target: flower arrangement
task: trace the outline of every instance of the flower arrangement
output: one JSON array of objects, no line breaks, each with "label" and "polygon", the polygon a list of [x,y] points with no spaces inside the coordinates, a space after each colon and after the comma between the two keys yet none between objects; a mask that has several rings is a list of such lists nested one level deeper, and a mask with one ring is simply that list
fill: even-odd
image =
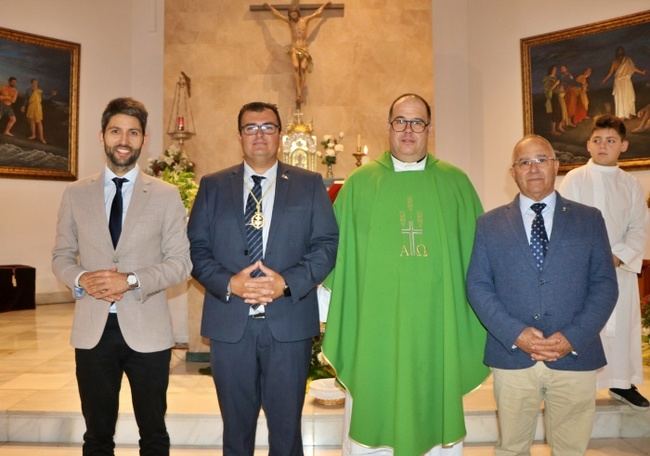
[{"label": "flower arrangement", "polygon": [[336,164],[337,154],[344,151],[344,147],[342,143],[342,140],[344,136],[344,132],[339,132],[338,136],[328,135],[324,135],[320,143],[323,147],[324,151],[321,153],[319,153],[322,158],[322,163],[329,166]]},{"label": "flower arrangement", "polygon": [[315,380],[325,378],[331,378],[336,376],[334,368],[329,364],[322,353],[323,328],[321,328],[321,334],[313,338],[312,349],[309,373],[309,380]]},{"label": "flower arrangement", "polygon": [[189,210],[191,207],[198,191],[198,186],[195,181],[194,164],[177,144],[172,143],[159,158],[150,158],[146,173],[159,178],[177,187],[184,205]]}]

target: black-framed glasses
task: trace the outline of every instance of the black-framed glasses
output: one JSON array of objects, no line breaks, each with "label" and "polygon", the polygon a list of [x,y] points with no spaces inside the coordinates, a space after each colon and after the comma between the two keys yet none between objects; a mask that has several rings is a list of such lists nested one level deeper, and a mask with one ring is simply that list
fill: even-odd
[{"label": "black-framed glasses", "polygon": [[402,132],[406,130],[409,125],[413,133],[421,133],[425,130],[429,123],[421,119],[415,119],[409,120],[399,117],[390,121],[391,128],[396,132]]},{"label": "black-framed glasses", "polygon": [[260,130],[263,135],[271,135],[277,133],[279,130],[279,126],[275,124],[271,123],[264,123],[262,124],[247,124],[241,127],[241,131],[243,135],[251,136],[256,135]]},{"label": "black-framed glasses", "polygon": [[513,166],[520,168],[529,168],[535,165],[543,166],[551,163],[558,159],[554,158],[548,157],[537,157],[535,158],[525,159],[521,159],[513,163]]}]

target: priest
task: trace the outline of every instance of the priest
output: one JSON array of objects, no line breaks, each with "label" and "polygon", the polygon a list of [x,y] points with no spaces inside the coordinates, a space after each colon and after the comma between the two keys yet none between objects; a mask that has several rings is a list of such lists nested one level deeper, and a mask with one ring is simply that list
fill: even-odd
[{"label": "priest", "polygon": [[462,440],[465,434],[462,398],[484,380],[489,372],[482,362],[485,331],[468,304],[465,292],[465,276],[472,248],[476,218],[482,211],[479,199],[467,176],[457,168],[426,153],[431,117],[430,106],[420,95],[404,94],[395,100],[388,111],[390,151],[358,170],[346,181],[335,202],[335,213],[341,230],[336,266],[325,284],[332,292],[324,344],[324,354],[335,368],[340,382],[347,388],[346,415],[351,419],[343,448],[345,454],[419,455],[424,454],[462,454]]}]

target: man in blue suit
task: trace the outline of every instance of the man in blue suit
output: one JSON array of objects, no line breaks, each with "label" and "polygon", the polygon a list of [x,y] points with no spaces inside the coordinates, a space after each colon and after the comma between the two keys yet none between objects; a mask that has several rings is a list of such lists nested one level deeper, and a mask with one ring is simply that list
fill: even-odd
[{"label": "man in blue suit", "polygon": [[603,218],[598,210],[564,199],[553,188],[559,165],[551,144],[543,137],[529,134],[514,146],[511,173],[521,192],[511,203],[484,214],[478,220],[474,247],[467,278],[469,300],[488,332],[484,362],[492,368],[500,431],[496,455],[529,455],[541,401],[545,403],[545,428],[547,440],[555,455],[583,455],[590,438],[595,410],[596,370],[607,363],[599,335],[614,307],[618,292],[615,272]]},{"label": "man in blue suit", "polygon": [[269,431],[269,455],[303,455],[300,422],[311,353],[311,339],[320,332],[316,288],[334,266],[338,241],[338,230],[331,205],[320,175],[278,162],[277,155],[281,129],[281,122],[276,105],[260,102],[243,105],[237,119],[244,159],[243,163],[204,177],[189,220],[188,231],[194,268],[192,274],[205,288],[201,334],[211,340],[211,366],[224,424],[223,455],[253,455],[257,420],[260,408],[264,410]]}]

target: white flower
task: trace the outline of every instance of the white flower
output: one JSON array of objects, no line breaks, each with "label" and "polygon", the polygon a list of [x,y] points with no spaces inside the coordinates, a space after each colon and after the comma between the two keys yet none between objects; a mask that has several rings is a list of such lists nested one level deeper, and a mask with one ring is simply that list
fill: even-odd
[{"label": "white flower", "polygon": [[326,151],[325,150],[327,156],[336,156],[336,152],[334,148],[327,148]]},{"label": "white flower", "polygon": [[322,353],[322,351],[318,353],[317,358],[320,364],[324,366],[330,365],[329,364]]},{"label": "white flower", "polygon": [[338,152],[342,152],[344,151],[344,147],[343,144],[336,144],[334,147],[334,151],[338,153]]},{"label": "white flower", "polygon": [[339,140],[342,140],[344,137],[344,133],[345,132],[341,131],[339,133]]}]

